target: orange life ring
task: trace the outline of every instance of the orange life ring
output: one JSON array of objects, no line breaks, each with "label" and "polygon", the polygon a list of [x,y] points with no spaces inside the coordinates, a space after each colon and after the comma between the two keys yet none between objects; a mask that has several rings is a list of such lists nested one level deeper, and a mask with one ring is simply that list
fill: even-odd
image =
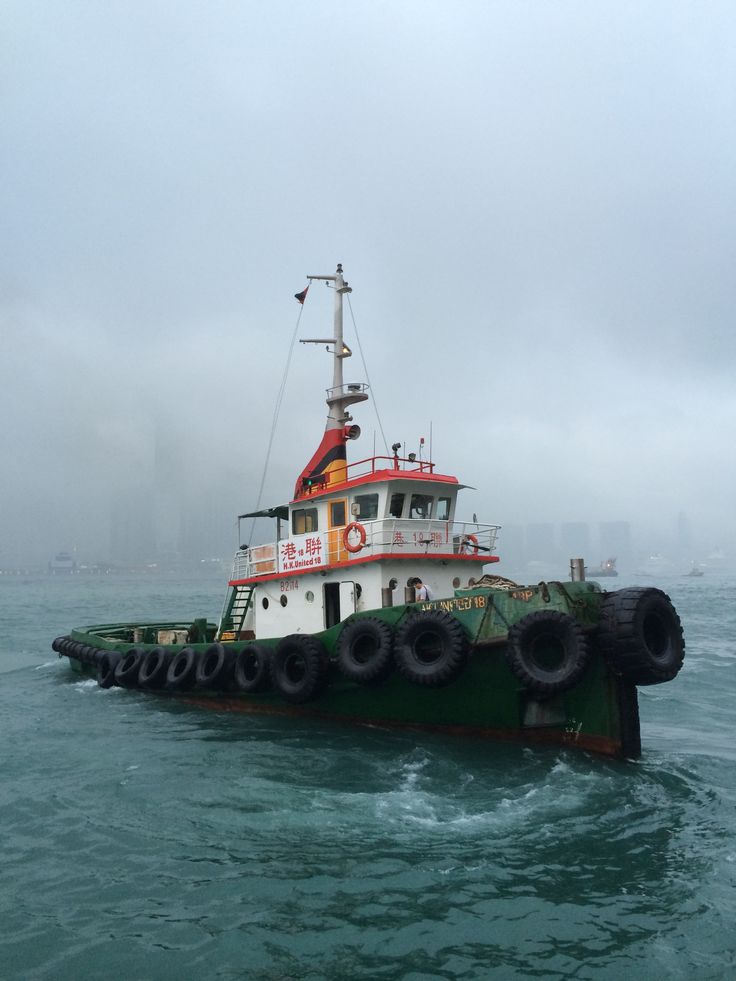
[{"label": "orange life ring", "polygon": [[[365,546],[366,540],[366,531],[363,525],[357,522],[352,522],[345,527],[343,534],[343,543],[345,548],[352,553],[357,553]],[[349,537],[351,531],[356,531],[359,536],[359,541],[354,544],[350,542]]]},{"label": "orange life ring", "polygon": [[460,551],[461,553],[473,551],[476,555],[479,549],[477,537],[473,534],[463,535],[460,547]]}]

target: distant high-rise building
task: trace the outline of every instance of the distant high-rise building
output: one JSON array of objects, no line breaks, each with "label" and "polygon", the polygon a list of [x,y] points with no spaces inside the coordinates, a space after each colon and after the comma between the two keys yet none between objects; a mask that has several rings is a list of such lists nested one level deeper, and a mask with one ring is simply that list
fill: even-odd
[{"label": "distant high-rise building", "polygon": [[561,546],[565,559],[579,558],[590,559],[590,532],[588,524],[584,522],[568,522],[561,525]]},{"label": "distant high-rise building", "polygon": [[136,493],[129,492],[117,498],[112,505],[111,524],[111,560],[116,563],[135,564],[150,561],[156,556],[156,538],[154,528],[154,517],[150,494],[142,489]]},{"label": "distant high-rise building", "polygon": [[227,519],[220,510],[213,511],[204,493],[198,500],[190,500],[182,511],[179,522],[178,551],[181,558],[189,560],[202,560],[214,558],[231,558],[238,546],[235,522]]},{"label": "distant high-rise building", "polygon": [[553,523],[533,523],[526,526],[526,553],[527,561],[535,561],[552,562],[556,559],[555,530]]},{"label": "distant high-rise building", "polygon": [[514,570],[521,569],[525,562],[524,531],[522,525],[503,525],[499,533],[497,545],[497,553],[505,570]]},{"label": "distant high-rise building", "polygon": [[679,512],[677,516],[676,529],[676,543],[680,554],[689,554],[692,550],[692,532],[690,522],[687,516],[684,512]]}]

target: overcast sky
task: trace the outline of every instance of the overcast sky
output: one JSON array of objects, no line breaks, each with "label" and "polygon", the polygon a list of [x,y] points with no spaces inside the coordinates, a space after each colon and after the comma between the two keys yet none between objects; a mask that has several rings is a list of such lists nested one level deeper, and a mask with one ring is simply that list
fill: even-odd
[{"label": "overcast sky", "polygon": [[[2,453],[0,565],[28,552],[43,556],[76,545],[91,558],[105,556],[113,498],[151,493],[158,508],[200,515],[218,541],[230,541],[233,515],[255,505],[277,395],[307,273],[329,273],[342,261],[385,437],[414,449],[431,433],[437,467],[471,485],[460,515],[495,522],[630,520],[638,528],[673,529],[679,512],[685,512],[703,546],[733,545],[735,488],[736,6],[731,2],[480,1],[312,3],[7,0],[2,6],[0,186],[2,205],[0,270]],[[296,346],[262,503],[284,503],[322,433],[331,368],[324,350]],[[301,336],[318,336],[331,324],[332,294],[316,283],[304,307]],[[372,404],[354,410],[364,434],[352,455],[371,455],[377,426]],[[359,356],[345,366],[349,379],[364,380]],[[358,354],[348,314],[345,337]]]}]

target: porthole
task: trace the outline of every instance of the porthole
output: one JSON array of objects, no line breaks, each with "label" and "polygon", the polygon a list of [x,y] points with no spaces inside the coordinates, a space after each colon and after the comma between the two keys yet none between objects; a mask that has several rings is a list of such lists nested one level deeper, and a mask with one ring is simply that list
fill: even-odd
[{"label": "porthole", "polygon": [[461,582],[460,578],[456,576],[456,577],[453,578],[452,582],[452,586],[456,589],[460,587],[460,582]]},{"label": "porthole", "polygon": [[475,585],[476,581],[472,576],[468,581],[468,588],[473,588]]},{"label": "porthole", "polygon": [[282,607],[286,607],[288,600],[287,596],[285,595],[281,595],[280,598],[280,603]]},{"label": "porthole", "polygon": [[269,601],[267,597],[262,598],[262,606],[264,610],[268,609],[269,605]]},{"label": "porthole", "polygon": [[360,599],[360,598],[362,594],[362,588],[361,584],[357,583],[355,583],[355,593],[356,599]]},{"label": "porthole", "polygon": [[305,600],[310,603],[314,601],[314,593],[310,590],[308,590],[305,594]]}]

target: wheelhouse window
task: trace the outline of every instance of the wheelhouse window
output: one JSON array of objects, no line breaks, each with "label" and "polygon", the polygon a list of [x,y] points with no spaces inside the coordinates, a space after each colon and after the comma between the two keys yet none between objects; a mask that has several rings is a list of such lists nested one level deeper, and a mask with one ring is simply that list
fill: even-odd
[{"label": "wheelhouse window", "polygon": [[405,496],[403,493],[394,493],[390,495],[389,512],[389,516],[396,518],[400,518],[402,516],[404,504]]},{"label": "wheelhouse window", "polygon": [[341,500],[330,503],[330,527],[340,527],[346,524],[346,500]]},{"label": "wheelhouse window", "polygon": [[318,516],[317,508],[304,508],[292,510],[292,534],[297,535],[304,534],[318,530]]},{"label": "wheelhouse window", "polygon": [[427,519],[431,517],[433,497],[421,494],[413,494],[411,498],[409,517],[413,519]]},{"label": "wheelhouse window", "polygon": [[437,503],[437,507],[435,516],[437,520],[447,521],[450,517],[451,505],[451,498],[447,497],[439,497]]},{"label": "wheelhouse window", "polygon": [[354,505],[357,505],[357,511],[354,512],[357,518],[362,521],[373,520],[377,518],[378,514],[378,493],[363,495],[357,495],[354,500]]}]

